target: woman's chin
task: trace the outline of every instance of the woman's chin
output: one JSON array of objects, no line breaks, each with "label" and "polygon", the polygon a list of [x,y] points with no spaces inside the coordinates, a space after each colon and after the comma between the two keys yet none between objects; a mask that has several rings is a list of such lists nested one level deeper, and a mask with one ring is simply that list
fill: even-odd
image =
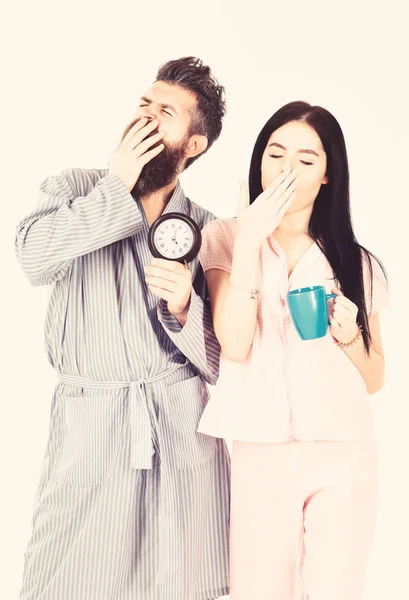
[{"label": "woman's chin", "polygon": [[289,216],[305,212],[311,212],[313,208],[314,204],[314,202],[308,202],[299,204],[299,203],[295,204],[295,203],[290,206],[289,207],[285,214],[285,216]]}]

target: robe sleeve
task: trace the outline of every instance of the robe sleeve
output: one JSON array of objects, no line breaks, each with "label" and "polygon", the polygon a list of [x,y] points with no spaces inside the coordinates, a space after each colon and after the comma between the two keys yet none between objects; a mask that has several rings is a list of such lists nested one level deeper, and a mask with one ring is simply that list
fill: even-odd
[{"label": "robe sleeve", "polygon": [[209,384],[214,385],[218,379],[220,355],[220,346],[214,331],[206,280],[201,266],[198,264],[194,279],[187,319],[183,327],[179,323],[175,317],[169,312],[166,301],[161,301],[158,305],[158,318],[166,332],[176,346],[196,368],[199,373]]},{"label": "robe sleeve", "polygon": [[50,284],[64,277],[74,259],[94,251],[137,233],[142,228],[143,218],[137,205],[124,183],[115,175],[100,176],[101,172],[75,169],[64,171],[58,175],[45,179],[40,188],[37,208],[22,220],[17,227],[15,247],[18,261],[33,286]]}]

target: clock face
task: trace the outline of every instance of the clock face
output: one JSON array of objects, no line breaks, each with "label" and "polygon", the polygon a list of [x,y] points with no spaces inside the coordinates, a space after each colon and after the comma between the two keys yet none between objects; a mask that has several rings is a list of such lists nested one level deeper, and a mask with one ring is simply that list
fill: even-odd
[{"label": "clock face", "polygon": [[197,256],[200,250],[202,240],[200,227],[191,217],[183,213],[177,212],[169,212],[161,216],[151,225],[148,235],[148,241],[149,249],[154,257],[177,261],[183,263],[189,263]]},{"label": "clock face", "polygon": [[154,244],[158,250],[165,258],[172,259],[182,258],[190,252],[195,242],[195,236],[193,231],[189,224],[177,218],[169,218],[161,223],[156,229],[153,236],[153,240]]}]

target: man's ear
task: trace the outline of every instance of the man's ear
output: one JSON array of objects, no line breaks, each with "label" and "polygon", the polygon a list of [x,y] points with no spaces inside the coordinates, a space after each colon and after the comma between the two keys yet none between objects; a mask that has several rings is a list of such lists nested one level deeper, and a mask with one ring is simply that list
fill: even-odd
[{"label": "man's ear", "polygon": [[188,145],[187,145],[185,153],[185,158],[192,158],[199,155],[205,151],[208,145],[208,140],[206,136],[197,134],[193,134],[189,139]]}]

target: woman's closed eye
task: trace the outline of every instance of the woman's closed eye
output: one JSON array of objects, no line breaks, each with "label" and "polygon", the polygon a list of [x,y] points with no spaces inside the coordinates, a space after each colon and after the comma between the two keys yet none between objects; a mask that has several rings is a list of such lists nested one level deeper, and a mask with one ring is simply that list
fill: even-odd
[{"label": "woman's closed eye", "polygon": [[[300,162],[304,165],[308,166],[312,166],[316,163],[313,162],[302,160],[300,158]],[[283,155],[271,154],[269,154],[269,158],[270,157],[274,159],[278,159],[283,158]]]}]

